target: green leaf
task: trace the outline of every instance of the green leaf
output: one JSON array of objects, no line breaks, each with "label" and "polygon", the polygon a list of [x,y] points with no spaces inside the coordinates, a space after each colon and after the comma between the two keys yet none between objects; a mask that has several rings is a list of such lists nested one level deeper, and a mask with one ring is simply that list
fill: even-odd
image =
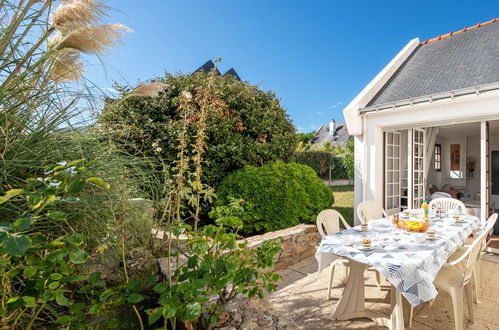
[{"label": "green leaf", "polygon": [[91,283],[95,283],[101,280],[102,273],[100,272],[94,272],[89,275],[88,280]]},{"label": "green leaf", "polygon": [[77,246],[81,245],[83,242],[83,235],[82,235],[78,233],[73,233],[73,234],[65,238],[64,241],[72,245]]},{"label": "green leaf", "polygon": [[215,221],[217,225],[224,225],[230,227],[238,227],[243,225],[243,223],[241,219],[237,217],[233,216],[227,216],[229,217],[224,217],[220,218]]},{"label": "green leaf", "polygon": [[0,204],[2,204],[6,202],[12,198],[20,194],[24,193],[24,190],[22,189],[13,189],[8,191],[7,191],[5,195],[4,196],[0,196]]},{"label": "green leaf", "polygon": [[198,264],[198,257],[196,256],[192,256],[188,259],[188,263],[187,264],[189,268],[193,268],[197,266]]},{"label": "green leaf", "polygon": [[85,276],[83,275],[68,275],[70,276],[66,276],[61,279],[61,282],[79,282],[85,280]]},{"label": "green leaf", "polygon": [[142,295],[137,293],[132,293],[128,298],[128,302],[132,304],[136,304],[140,302],[146,298]]},{"label": "green leaf", "polygon": [[37,305],[36,300],[34,297],[28,296],[24,296],[22,297],[27,307],[35,307]]},{"label": "green leaf", "polygon": [[160,318],[162,314],[160,309],[158,308],[151,311],[149,311],[148,320],[149,325],[153,324],[154,323]]},{"label": "green leaf", "polygon": [[70,302],[68,298],[63,295],[65,294],[59,293],[57,294],[56,295],[56,301],[58,305],[63,306],[69,306],[70,304]]},{"label": "green leaf", "polygon": [[45,290],[47,291],[44,291],[41,297],[41,299],[43,302],[47,302],[53,300],[55,297],[55,295],[54,291],[50,290]]},{"label": "green leaf", "polygon": [[63,316],[62,316],[56,319],[56,323],[61,324],[65,324],[71,322],[72,319],[71,316],[67,315]]},{"label": "green leaf", "polygon": [[185,228],[181,227],[178,227],[173,230],[173,235],[177,237],[179,237],[184,231],[185,233]]},{"label": "green leaf", "polygon": [[47,260],[51,262],[55,262],[63,260],[66,255],[67,255],[65,251],[61,249],[58,249],[51,252],[47,255]]},{"label": "green leaf", "polygon": [[163,317],[166,319],[174,317],[177,311],[177,306],[171,303],[167,305],[165,305],[163,306],[162,313]]},{"label": "green leaf", "polygon": [[47,217],[54,220],[63,220],[67,218],[68,214],[62,211],[50,211],[47,213]]},{"label": "green leaf", "polygon": [[13,256],[17,256],[21,255],[28,249],[30,245],[30,240],[26,237],[22,236],[20,237],[13,237],[6,239],[3,243],[3,247],[6,254]]},{"label": "green leaf", "polygon": [[69,253],[69,255],[70,261],[74,264],[81,264],[86,262],[88,257],[88,253],[81,249],[78,249],[74,251]]},{"label": "green leaf", "polygon": [[26,277],[31,277],[36,274],[37,270],[38,270],[37,266],[28,266],[24,268],[23,273]]},{"label": "green leaf", "polygon": [[71,161],[65,165],[67,166],[65,167],[68,167],[76,165],[84,161],[84,159],[78,159],[76,160]]},{"label": "green leaf", "polygon": [[107,327],[113,329],[118,328],[118,327],[120,324],[118,319],[110,319],[107,323]]},{"label": "green leaf", "polygon": [[54,281],[56,281],[60,280],[63,276],[62,274],[58,273],[54,273],[50,275],[49,278]]},{"label": "green leaf", "polygon": [[66,188],[66,191],[71,194],[76,194],[80,192],[84,189],[85,185],[85,182],[83,181],[73,181],[69,183]]},{"label": "green leaf", "polygon": [[165,292],[168,288],[168,286],[165,282],[161,282],[157,284],[156,284],[153,289],[155,293],[161,293]]},{"label": "green leaf", "polygon": [[27,199],[27,203],[28,207],[35,209],[39,207],[41,204],[43,197],[43,195],[39,192],[31,192],[27,193],[28,198]]},{"label": "green leaf", "polygon": [[87,179],[86,182],[90,182],[105,190],[109,190],[110,188],[110,184],[105,181],[101,178],[95,177],[91,177]]},{"label": "green leaf", "polygon": [[28,215],[27,216],[23,216],[19,217],[15,220],[12,227],[18,231],[23,231],[29,228],[33,222],[33,220],[32,216]]},{"label": "green leaf", "polygon": [[188,320],[193,320],[199,317],[201,313],[201,306],[200,304],[196,302],[197,303],[190,303],[186,305],[185,315],[185,319]]},{"label": "green leaf", "polygon": [[53,282],[51,282],[48,286],[48,288],[53,290],[59,287],[60,283],[57,281]]}]

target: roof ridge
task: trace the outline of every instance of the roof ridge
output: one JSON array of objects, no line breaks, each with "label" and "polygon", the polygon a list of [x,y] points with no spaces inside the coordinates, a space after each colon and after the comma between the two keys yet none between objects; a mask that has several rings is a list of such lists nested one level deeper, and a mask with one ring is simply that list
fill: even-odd
[{"label": "roof ridge", "polygon": [[422,45],[437,41],[443,39],[471,30],[494,22],[499,21],[499,18],[495,18],[486,22],[480,23],[470,27],[465,28],[461,30],[455,32],[451,32],[434,38],[429,39],[420,43],[420,45]]}]

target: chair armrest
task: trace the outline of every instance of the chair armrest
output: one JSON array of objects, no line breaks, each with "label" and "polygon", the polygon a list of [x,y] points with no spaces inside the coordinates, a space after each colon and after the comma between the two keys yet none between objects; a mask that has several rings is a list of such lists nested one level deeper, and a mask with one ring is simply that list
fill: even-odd
[{"label": "chair armrest", "polygon": [[342,223],[345,227],[346,229],[350,229],[351,227],[346,221],[343,217],[344,216],[340,216],[340,219]]},{"label": "chair armrest", "polygon": [[451,262],[448,262],[444,263],[442,267],[451,267],[456,265],[460,263],[465,260],[470,253],[472,249],[470,248],[472,247],[468,247],[467,249],[466,247],[466,252],[462,254],[459,258]]}]

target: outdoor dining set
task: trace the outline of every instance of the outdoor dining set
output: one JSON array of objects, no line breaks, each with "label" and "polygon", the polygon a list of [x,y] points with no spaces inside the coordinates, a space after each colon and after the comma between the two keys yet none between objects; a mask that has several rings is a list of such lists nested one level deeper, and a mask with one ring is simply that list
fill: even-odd
[{"label": "outdoor dining set", "polygon": [[[416,306],[433,301],[437,296],[439,290],[448,292],[452,299],[455,329],[459,330],[463,329],[463,312],[465,295],[470,322],[473,322],[473,305],[480,302],[481,292],[480,269],[480,257],[482,248],[499,215],[494,214],[487,220],[482,222],[478,217],[467,214],[464,204],[460,200],[449,198],[439,198],[430,201],[426,217],[421,209],[408,210],[389,216],[375,201],[366,201],[358,205],[357,214],[361,222],[360,226],[350,227],[340,213],[334,210],[323,210],[317,217],[317,226],[322,239],[316,253],[320,272],[330,266],[330,278],[327,297],[331,300],[331,288],[336,267],[345,267],[346,285],[333,313],[333,319],[340,320],[367,317],[391,329],[405,329],[402,305],[403,296],[411,306],[408,327],[412,326],[413,311]],[[365,308],[365,271],[375,271],[378,288],[380,288],[384,278],[391,284],[391,313],[389,317]],[[340,230],[340,221],[345,229]]]}]

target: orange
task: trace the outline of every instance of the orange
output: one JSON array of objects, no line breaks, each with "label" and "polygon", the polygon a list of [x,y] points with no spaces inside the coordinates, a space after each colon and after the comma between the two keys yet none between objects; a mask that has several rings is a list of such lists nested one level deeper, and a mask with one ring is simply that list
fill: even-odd
[{"label": "orange", "polygon": [[428,224],[426,223],[420,223],[419,226],[419,230],[423,232],[425,232],[428,228]]}]

